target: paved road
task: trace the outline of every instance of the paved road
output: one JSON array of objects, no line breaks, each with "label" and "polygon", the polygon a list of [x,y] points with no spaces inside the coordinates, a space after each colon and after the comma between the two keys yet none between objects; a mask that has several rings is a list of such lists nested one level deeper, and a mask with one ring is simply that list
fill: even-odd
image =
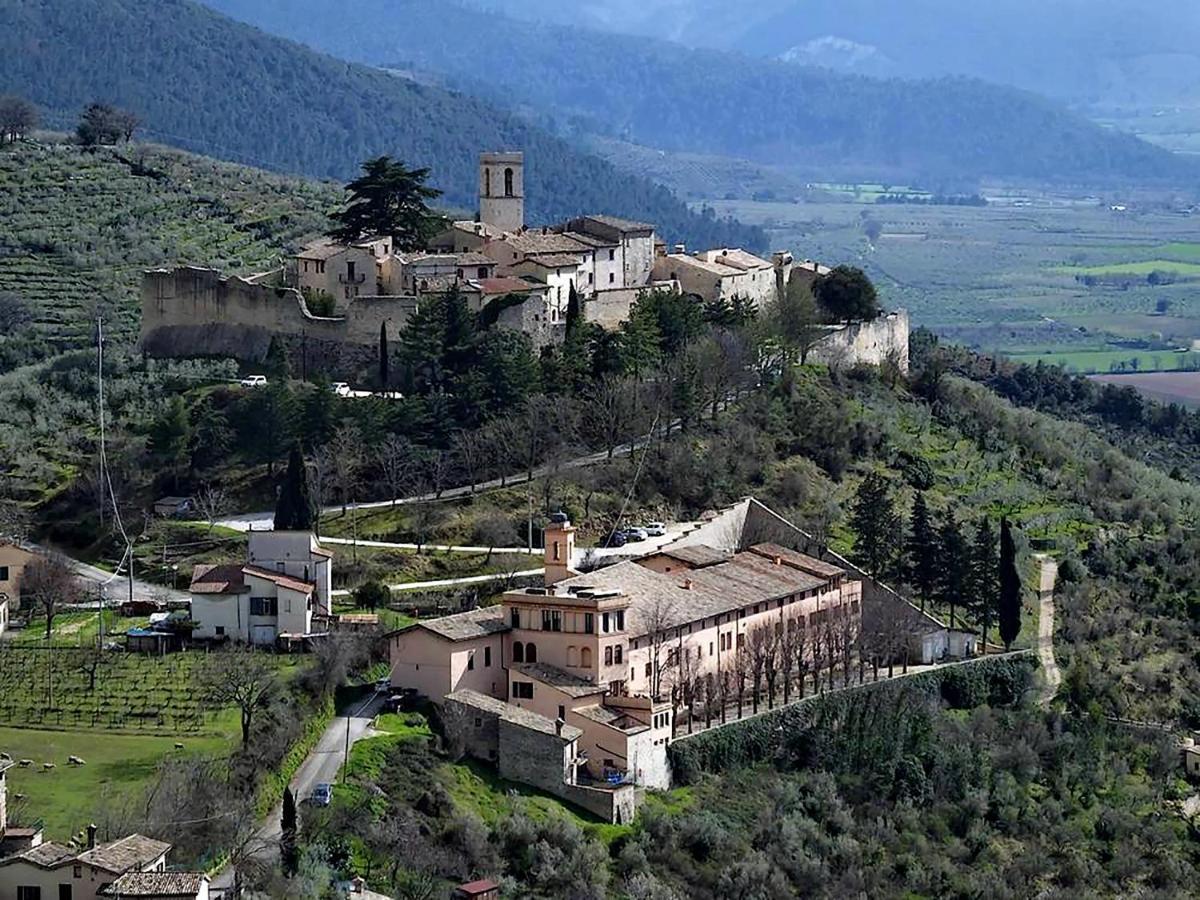
[{"label": "paved road", "polygon": [[[515,577],[531,577],[543,574],[545,568],[536,568],[510,573],[500,573],[449,579],[404,583],[388,586],[393,591],[407,591],[427,589],[434,589],[461,585],[482,584],[497,581],[510,576]],[[335,590],[330,593],[335,597],[349,596],[351,592],[347,590]]]},{"label": "paved road", "polygon": [[1038,639],[1037,645],[1039,659],[1044,675],[1045,682],[1041,701],[1042,705],[1049,705],[1054,699],[1062,680],[1062,675],[1055,658],[1053,643],[1055,619],[1054,590],[1057,578],[1058,565],[1051,557],[1043,555],[1036,555],[1040,563],[1039,578],[1039,597],[1040,601]]},{"label": "paved road", "polygon": [[[297,771],[290,784],[298,803],[303,804],[318,783],[335,784],[347,754],[347,734],[350,748],[363,738],[374,736],[369,725],[382,706],[383,696],[377,693],[365,699],[346,716],[335,717]],[[272,864],[278,857],[281,829],[282,803],[275,806],[261,824],[249,847],[250,856],[262,864]],[[232,889],[234,882],[233,866],[227,866],[214,876],[210,887],[215,896],[223,896]],[[300,813],[302,818],[305,807],[301,804]]]},{"label": "paved road", "polygon": [[[129,583],[126,574],[115,575],[111,572],[86,563],[71,559],[72,569],[83,579],[97,586],[107,584],[106,597],[108,606],[116,605],[129,599]],[[171,589],[134,578],[133,595],[136,600],[160,599],[187,600],[189,596],[186,592]],[[36,551],[46,553],[61,553],[51,548],[29,543],[30,548]],[[90,605],[94,608],[95,600]]]}]

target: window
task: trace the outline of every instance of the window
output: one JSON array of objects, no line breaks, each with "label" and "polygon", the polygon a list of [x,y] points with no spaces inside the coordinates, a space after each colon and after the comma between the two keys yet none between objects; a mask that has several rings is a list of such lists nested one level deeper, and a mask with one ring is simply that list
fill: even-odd
[{"label": "window", "polygon": [[346,265],[347,271],[347,280],[351,282],[356,280],[356,261],[347,261]]},{"label": "window", "polygon": [[513,662],[520,663],[524,663],[524,646],[522,642],[516,640],[512,647],[512,652]]},{"label": "window", "polygon": [[610,630],[610,613],[602,613],[602,629],[603,633],[608,633]]},{"label": "window", "polygon": [[712,642],[710,642],[709,645],[709,655],[711,658],[714,654],[714,646]]},{"label": "window", "polygon": [[542,619],[542,630],[547,631],[551,630],[551,621],[550,610],[544,610],[541,611]]},{"label": "window", "polygon": [[668,651],[666,662],[666,667],[672,667],[678,664],[679,652],[677,648],[673,648]]},{"label": "window", "polygon": [[557,562],[561,560],[561,542],[556,539],[553,543],[553,560]]},{"label": "window", "polygon": [[488,268],[485,266],[480,266],[477,270],[477,277],[480,279],[486,279],[488,276]]},{"label": "window", "polygon": [[533,663],[537,662],[537,649],[535,643],[529,642],[526,646],[526,652],[525,654],[527,663]]},{"label": "window", "polygon": [[613,665],[613,646],[605,647],[604,661],[605,659],[605,665]]},{"label": "window", "polygon": [[590,634],[594,633],[594,614],[590,613],[584,613],[584,632]]},{"label": "window", "polygon": [[475,669],[475,655],[473,651],[468,653],[467,671],[471,671]]},{"label": "window", "polygon": [[41,888],[37,886],[17,886],[17,900],[41,900]]},{"label": "window", "polygon": [[10,578],[9,566],[0,566],[0,581],[8,581]]},{"label": "window", "polygon": [[590,668],[592,665],[592,652],[591,648],[585,647],[581,651],[581,666],[585,668]]},{"label": "window", "polygon": [[474,728],[482,728],[482,717],[474,717]]},{"label": "window", "polygon": [[253,616],[262,616],[269,617],[278,615],[278,602],[277,598],[263,597],[251,597],[250,602],[250,614]]},{"label": "window", "polygon": [[616,612],[616,629],[619,631],[623,631],[625,627],[625,614],[623,610]]},{"label": "window", "polygon": [[505,168],[504,177],[505,197],[514,197],[514,172],[512,168]]},{"label": "window", "polygon": [[615,283],[615,273],[610,272],[609,275],[609,283],[611,284]]},{"label": "window", "polygon": [[566,663],[568,667],[577,667],[578,663],[578,648],[573,645],[567,647],[567,661]]},{"label": "window", "polygon": [[485,187],[484,192],[485,197],[490,197],[492,192],[491,187],[491,173],[490,169],[485,169],[484,172]]},{"label": "window", "polygon": [[614,662],[617,664],[621,664],[623,661],[623,648],[619,645],[614,648]]},{"label": "window", "polygon": [[611,261],[615,261],[615,249],[611,249],[607,252],[609,252],[609,260]]},{"label": "window", "polygon": [[510,612],[510,624],[512,628],[516,629],[521,627],[520,618],[520,610],[514,607]]},{"label": "window", "polygon": [[491,667],[491,647],[484,647],[484,667]]},{"label": "window", "polygon": [[58,889],[58,896],[59,900],[72,900],[73,896],[73,889],[71,884],[59,884]]},{"label": "window", "polygon": [[542,610],[542,631],[553,631],[558,632],[562,630],[562,613],[558,610]]},{"label": "window", "polygon": [[651,676],[652,670],[652,665],[650,662],[646,662],[644,669],[644,675],[647,679]]},{"label": "window", "polygon": [[77,879],[82,877],[82,865],[75,865],[73,868],[73,877]]},{"label": "window", "polygon": [[562,705],[558,705],[558,719],[565,720],[565,707]]},{"label": "window", "polygon": [[221,637],[225,636],[225,630],[224,626],[215,626],[215,633],[217,637]]},{"label": "window", "polygon": [[594,273],[589,273],[589,284],[594,284],[595,278],[595,277]]},{"label": "window", "polygon": [[464,271],[461,267],[456,270],[456,275],[457,279],[462,280],[464,277]]},{"label": "window", "polygon": [[530,682],[524,682],[514,681],[512,686],[513,688],[513,697],[516,699],[533,699],[534,685]]}]

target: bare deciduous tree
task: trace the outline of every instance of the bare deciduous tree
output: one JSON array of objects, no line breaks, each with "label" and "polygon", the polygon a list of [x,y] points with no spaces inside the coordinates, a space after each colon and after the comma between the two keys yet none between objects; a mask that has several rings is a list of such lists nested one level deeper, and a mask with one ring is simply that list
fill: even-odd
[{"label": "bare deciduous tree", "polygon": [[70,562],[64,556],[54,553],[40,554],[23,569],[18,588],[23,603],[28,597],[39,612],[45,616],[45,638],[49,642],[52,632],[54,620],[62,604],[75,600],[80,590],[80,585]]},{"label": "bare deciduous tree", "polygon": [[631,426],[636,417],[637,405],[636,383],[626,377],[608,375],[598,381],[588,393],[583,411],[583,423],[590,436],[598,440],[606,450],[608,459],[613,459],[617,445],[629,436]]},{"label": "bare deciduous tree", "polygon": [[419,458],[415,448],[411,441],[399,435],[389,434],[376,451],[376,462],[393,505],[413,484],[418,467]]},{"label": "bare deciduous tree", "polygon": [[279,681],[277,669],[269,654],[249,647],[240,647],[235,649],[210,655],[202,678],[209,700],[222,706],[234,706],[239,710],[243,751],[248,747],[254,716],[260,711],[268,707],[279,691]]},{"label": "bare deciduous tree", "polygon": [[210,483],[206,483],[201,485],[195,496],[195,501],[197,508],[209,526],[208,530],[210,534],[217,521],[228,511],[229,505],[228,492],[221,486]]},{"label": "bare deciduous tree", "polygon": [[352,424],[342,424],[334,434],[329,444],[331,458],[333,479],[340,496],[343,516],[347,511],[349,504],[357,489],[364,462],[362,435],[358,427]]}]

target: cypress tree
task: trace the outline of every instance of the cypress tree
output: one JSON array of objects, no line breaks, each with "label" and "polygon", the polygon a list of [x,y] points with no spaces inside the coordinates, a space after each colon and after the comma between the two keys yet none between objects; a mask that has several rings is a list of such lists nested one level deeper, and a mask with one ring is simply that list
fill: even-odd
[{"label": "cypress tree", "polygon": [[1020,631],[1021,601],[1021,583],[1016,560],[1016,549],[1010,524],[1006,518],[1001,520],[998,623],[1000,637],[1006,649],[1010,649]]},{"label": "cypress tree", "polygon": [[381,322],[380,328],[379,349],[379,378],[381,390],[386,393],[389,388],[390,364],[386,322]]},{"label": "cypress tree", "polygon": [[314,512],[307,472],[299,445],[295,444],[289,454],[288,466],[275,511],[274,526],[276,530],[311,531],[314,523]]},{"label": "cypress tree", "polygon": [[582,322],[582,315],[583,311],[581,299],[573,281],[570,284],[568,305],[566,313],[566,330],[569,335],[575,331]]},{"label": "cypress tree", "polygon": [[877,578],[882,577],[896,550],[895,535],[899,529],[899,518],[895,512],[888,482],[879,473],[870,473],[860,486],[856,494],[852,512],[851,525],[857,537],[855,548],[856,554],[865,565],[869,573]]},{"label": "cypress tree", "polygon": [[294,795],[288,786],[283,797],[281,821],[281,836],[280,845],[281,861],[284,874],[290,877],[295,875],[298,869],[299,857],[299,851],[297,843],[298,821],[297,809]]},{"label": "cypress tree", "polygon": [[936,596],[940,604],[949,608],[949,627],[956,628],[955,611],[962,604],[967,592],[968,574],[971,567],[971,557],[959,523],[952,510],[947,510],[944,519],[938,529],[937,576]]},{"label": "cypress tree", "polygon": [[997,536],[989,519],[985,518],[978,524],[972,554],[972,563],[970,585],[971,598],[982,629],[984,647],[986,648],[989,631],[998,607],[1000,570]]},{"label": "cypress tree", "polygon": [[906,563],[907,575],[920,601],[921,610],[924,611],[936,588],[937,572],[936,536],[923,492],[918,492],[914,500],[910,523],[910,530],[906,544]]}]

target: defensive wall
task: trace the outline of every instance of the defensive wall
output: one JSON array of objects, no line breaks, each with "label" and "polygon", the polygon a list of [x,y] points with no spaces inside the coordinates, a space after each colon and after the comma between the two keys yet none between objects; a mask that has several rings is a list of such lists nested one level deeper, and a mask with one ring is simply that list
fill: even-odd
[{"label": "defensive wall", "polygon": [[831,366],[880,365],[892,357],[903,373],[909,372],[910,360],[909,352],[910,320],[907,310],[897,310],[883,315],[873,321],[829,326],[828,335],[814,346],[809,355],[809,360]]}]

